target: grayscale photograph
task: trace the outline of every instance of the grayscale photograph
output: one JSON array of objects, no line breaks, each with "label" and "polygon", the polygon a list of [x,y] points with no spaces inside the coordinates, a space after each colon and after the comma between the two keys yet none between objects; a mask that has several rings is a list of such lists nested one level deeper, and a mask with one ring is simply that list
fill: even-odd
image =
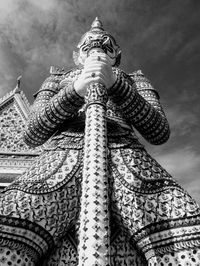
[{"label": "grayscale photograph", "polygon": [[196,0],[106,0],[0,0],[0,266],[200,266],[200,86],[200,1]]}]

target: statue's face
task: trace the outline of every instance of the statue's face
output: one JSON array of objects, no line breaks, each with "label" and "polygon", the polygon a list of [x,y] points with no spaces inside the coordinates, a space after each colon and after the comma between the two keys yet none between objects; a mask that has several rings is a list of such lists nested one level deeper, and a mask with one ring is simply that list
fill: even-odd
[{"label": "statue's face", "polygon": [[84,65],[85,60],[89,55],[92,51],[103,52],[107,54],[109,56],[112,67],[119,64],[121,52],[119,46],[117,45],[115,40],[111,35],[104,31],[100,31],[92,32],[90,31],[83,35],[78,45],[79,51],[79,53],[78,60],[80,64]]}]

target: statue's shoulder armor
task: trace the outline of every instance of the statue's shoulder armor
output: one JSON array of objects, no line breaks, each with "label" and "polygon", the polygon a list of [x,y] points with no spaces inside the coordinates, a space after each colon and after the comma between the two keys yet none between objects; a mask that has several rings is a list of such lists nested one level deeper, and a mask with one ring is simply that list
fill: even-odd
[{"label": "statue's shoulder armor", "polygon": [[148,82],[150,81],[146,78],[141,70],[136,70],[138,71],[135,71],[129,74],[129,75],[134,82],[140,82],[141,81]]},{"label": "statue's shoulder armor", "polygon": [[50,74],[54,76],[58,76],[67,75],[71,70],[66,71],[64,68],[57,67],[55,66],[51,66],[50,69]]},{"label": "statue's shoulder armor", "polygon": [[135,71],[129,74],[130,78],[132,79],[135,84],[138,91],[150,90],[154,91],[157,95],[158,94],[155,88],[151,85],[150,81],[146,78],[141,70],[136,70],[138,71]]},{"label": "statue's shoulder armor", "polygon": [[81,73],[81,70],[77,68],[75,69],[65,70],[64,68],[54,67],[56,66],[51,66],[50,69],[50,76],[46,78],[42,85],[36,94],[34,94],[34,97],[36,97],[39,92],[46,91],[50,91],[56,93],[60,90],[59,85],[60,82],[64,79],[68,78],[72,80],[78,75]]}]

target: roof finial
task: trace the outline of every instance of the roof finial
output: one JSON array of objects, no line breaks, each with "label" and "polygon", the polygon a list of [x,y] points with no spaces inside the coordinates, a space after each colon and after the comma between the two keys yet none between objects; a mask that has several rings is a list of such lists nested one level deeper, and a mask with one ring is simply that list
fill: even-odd
[{"label": "roof finial", "polygon": [[97,30],[104,31],[103,25],[101,21],[100,21],[98,17],[96,17],[91,26],[91,30]]},{"label": "roof finial", "polygon": [[22,76],[20,75],[17,79],[17,87],[20,88],[21,80]]},{"label": "roof finial", "polygon": [[21,80],[22,76],[20,75],[17,79],[17,84],[15,88],[15,91],[13,92],[17,93],[20,92],[20,88]]}]

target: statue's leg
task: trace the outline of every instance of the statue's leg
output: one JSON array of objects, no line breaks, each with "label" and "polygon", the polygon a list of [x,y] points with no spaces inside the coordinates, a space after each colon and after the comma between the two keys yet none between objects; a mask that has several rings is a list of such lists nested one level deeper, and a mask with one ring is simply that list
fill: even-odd
[{"label": "statue's leg", "polygon": [[117,150],[111,150],[111,159],[110,163],[113,181],[112,208],[113,214],[119,221],[132,235],[132,240],[140,251],[144,254],[149,265],[160,266],[169,265],[199,265],[200,261],[200,210],[198,205],[155,160],[142,149],[125,149]]},{"label": "statue's leg", "polygon": [[49,252],[53,249],[60,238],[64,235],[71,224],[78,219],[80,204],[79,205],[80,197],[81,161],[81,151],[76,151],[70,150],[66,152],[52,152],[46,153],[39,157],[30,169],[7,188],[2,194],[0,198],[0,265],[34,265],[41,264],[43,258],[47,256]]}]

